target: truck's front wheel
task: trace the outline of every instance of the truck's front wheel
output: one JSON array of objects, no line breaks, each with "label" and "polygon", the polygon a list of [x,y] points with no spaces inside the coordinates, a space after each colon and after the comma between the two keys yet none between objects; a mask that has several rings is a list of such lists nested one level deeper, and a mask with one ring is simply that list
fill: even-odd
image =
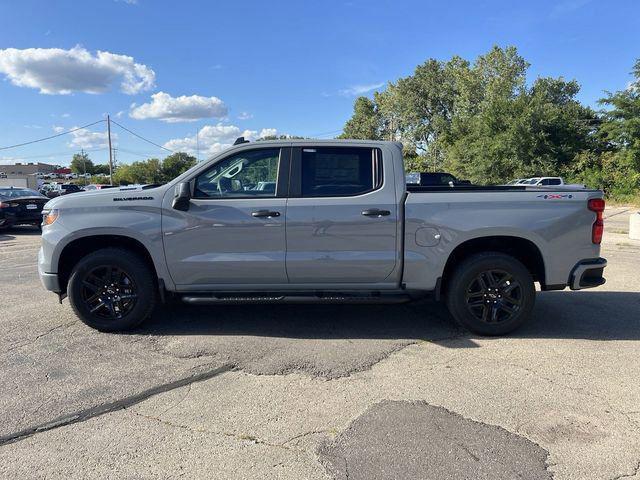
[{"label": "truck's front wheel", "polygon": [[130,251],[117,248],[105,248],[87,255],[76,264],[70,276],[67,291],[72,308],[78,317],[87,325],[101,331],[118,331],[130,329],[138,325],[150,315],[156,302],[156,290],[151,271],[142,259]]},{"label": "truck's front wheel", "polygon": [[511,256],[499,253],[482,253],[470,257],[462,262],[455,270],[451,279],[447,284],[446,299],[448,309],[457,322],[473,332],[484,335],[501,335],[516,329],[530,317],[535,302],[535,288],[532,276],[523,264]]}]

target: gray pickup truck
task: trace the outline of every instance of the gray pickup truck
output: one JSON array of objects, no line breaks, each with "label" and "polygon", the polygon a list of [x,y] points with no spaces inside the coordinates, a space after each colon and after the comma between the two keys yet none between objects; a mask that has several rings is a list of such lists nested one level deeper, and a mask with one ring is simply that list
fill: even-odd
[{"label": "gray pickup truck", "polygon": [[580,289],[602,285],[605,260],[599,257],[604,205],[602,191],[518,186],[406,186],[401,144],[392,142],[289,140],[285,141],[236,142],[235,146],[196,166],[164,186],[134,190],[111,189],[59,197],[48,202],[43,212],[42,246],[37,263],[44,288],[68,298],[75,313],[87,325],[106,332],[134,328],[152,313],[155,305],[170,296],[195,305],[217,305],[233,303],[399,303],[432,295],[445,301],[453,317],[465,327],[479,334],[496,335],[512,331],[532,315],[537,281],[541,290]]}]

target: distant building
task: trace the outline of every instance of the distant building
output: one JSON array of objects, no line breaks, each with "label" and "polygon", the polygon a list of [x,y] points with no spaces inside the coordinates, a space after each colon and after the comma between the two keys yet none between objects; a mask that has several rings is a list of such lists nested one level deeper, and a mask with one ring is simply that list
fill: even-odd
[{"label": "distant building", "polygon": [[35,163],[30,163],[14,162],[16,163],[5,165],[0,165],[0,171],[5,173],[8,175],[31,175],[36,173],[49,174],[54,172],[59,166],[39,162]]}]

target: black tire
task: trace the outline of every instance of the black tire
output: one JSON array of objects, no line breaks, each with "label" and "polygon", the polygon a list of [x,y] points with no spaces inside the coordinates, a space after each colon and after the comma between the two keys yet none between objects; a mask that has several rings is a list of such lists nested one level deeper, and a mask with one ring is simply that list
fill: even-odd
[{"label": "black tire", "polygon": [[535,301],[535,288],[533,278],[525,266],[518,260],[508,255],[495,252],[472,255],[457,266],[446,288],[446,304],[454,319],[462,326],[475,333],[488,336],[505,334],[518,328],[530,318]]},{"label": "black tire", "polygon": [[[83,323],[99,331],[110,332],[129,330],[141,324],[152,312],[156,304],[157,294],[153,273],[140,257],[128,250],[117,248],[105,248],[92,253],[81,259],[74,268],[69,279],[67,290],[70,303],[75,313]],[[106,283],[109,277],[113,283]]]}]

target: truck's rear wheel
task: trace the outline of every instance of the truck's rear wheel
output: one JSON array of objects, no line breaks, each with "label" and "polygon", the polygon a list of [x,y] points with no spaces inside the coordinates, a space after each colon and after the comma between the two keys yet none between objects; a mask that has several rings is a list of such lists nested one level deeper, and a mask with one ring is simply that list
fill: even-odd
[{"label": "truck's rear wheel", "polygon": [[78,317],[87,325],[101,331],[119,331],[134,328],[144,321],[152,312],[156,301],[156,290],[152,273],[146,264],[136,255],[124,249],[108,248],[91,253],[77,263],[70,276],[67,291],[72,308]]},{"label": "truck's rear wheel", "polygon": [[447,284],[446,299],[448,309],[457,322],[473,332],[484,335],[501,335],[514,330],[524,323],[531,315],[535,300],[535,288],[532,276],[523,264],[511,256],[499,253],[485,253],[472,256],[461,263],[455,270],[451,279]]}]

